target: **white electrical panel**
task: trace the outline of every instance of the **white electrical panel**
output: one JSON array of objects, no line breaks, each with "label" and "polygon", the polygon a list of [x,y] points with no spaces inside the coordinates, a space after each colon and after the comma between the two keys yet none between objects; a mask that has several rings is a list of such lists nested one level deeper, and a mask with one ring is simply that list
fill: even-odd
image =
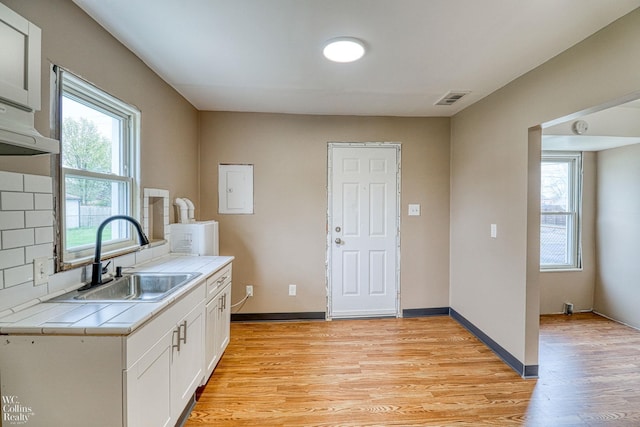
[{"label": "white electrical panel", "polygon": [[253,165],[227,164],[219,164],[219,186],[218,190],[219,206],[219,214],[253,214]]}]

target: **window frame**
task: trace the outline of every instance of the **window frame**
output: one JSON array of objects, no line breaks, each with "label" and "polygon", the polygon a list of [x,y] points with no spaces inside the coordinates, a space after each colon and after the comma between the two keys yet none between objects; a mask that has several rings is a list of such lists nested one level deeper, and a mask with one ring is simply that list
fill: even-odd
[{"label": "window frame", "polygon": [[[66,97],[121,120],[121,132],[119,174],[108,172],[98,172],[64,167],[62,163],[62,143],[60,154],[52,156],[52,165],[55,170],[54,183],[58,197],[56,208],[60,213],[57,219],[57,230],[55,242],[56,272],[92,263],[96,244],[85,245],[69,250],[66,246],[66,177],[71,176],[81,178],[96,179],[128,185],[127,194],[119,200],[126,205],[126,212],[121,212],[140,220],[141,215],[140,196],[140,131],[141,113],[137,108],[123,101],[63,68],[54,65],[52,70],[55,80],[52,99],[54,118],[54,134],[62,141],[63,123],[62,98]],[[137,250],[138,246],[133,228],[128,222],[120,224],[114,222],[112,226],[128,227],[128,237],[110,242],[102,242],[102,259],[109,258]]]},{"label": "window frame", "polygon": [[[541,164],[550,162],[565,163],[569,165],[568,209],[565,211],[542,211],[542,205],[540,211],[540,234],[542,231],[543,223],[542,219],[544,215],[551,216],[565,216],[567,219],[567,228],[571,222],[570,230],[568,230],[570,241],[568,245],[567,254],[568,262],[559,264],[543,264],[540,260],[540,271],[545,272],[582,270],[582,202],[583,180],[583,152],[549,151],[543,151],[541,155]],[[542,187],[540,204],[542,204]],[[542,185],[542,170],[541,172],[541,187]],[[542,241],[540,245],[540,250],[542,250]]]}]

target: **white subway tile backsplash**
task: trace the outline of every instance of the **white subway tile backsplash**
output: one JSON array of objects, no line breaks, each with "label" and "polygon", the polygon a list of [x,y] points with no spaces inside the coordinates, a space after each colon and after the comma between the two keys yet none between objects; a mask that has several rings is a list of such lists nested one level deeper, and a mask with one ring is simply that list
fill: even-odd
[{"label": "white subway tile backsplash", "polygon": [[152,251],[147,249],[146,250],[142,250],[135,253],[136,255],[136,264],[138,264],[150,261],[152,258]]},{"label": "white subway tile backsplash", "polygon": [[0,250],[0,270],[25,264],[24,252],[24,248],[14,248],[16,249]]},{"label": "white subway tile backsplash", "polygon": [[37,245],[33,246],[29,246],[25,248],[25,263],[32,263],[35,258],[52,258],[53,254],[53,243],[48,243],[46,244]]},{"label": "white subway tile backsplash", "polygon": [[46,286],[33,286],[33,282],[28,282],[24,284],[0,289],[0,311],[7,309],[14,308],[19,305],[24,304],[28,302],[44,296],[47,292]]},{"label": "white subway tile backsplash", "polygon": [[46,176],[30,175],[24,175],[24,192],[45,193],[52,193],[52,181],[51,177]]},{"label": "white subway tile backsplash", "polygon": [[117,265],[125,267],[130,267],[135,265],[136,263],[136,257],[135,253],[130,253],[119,257],[114,261],[115,265]]},{"label": "white subway tile backsplash", "polygon": [[[60,272],[50,276],[47,286],[48,290],[47,294],[54,294],[64,292],[69,290],[74,284],[78,285],[82,282],[83,278],[82,273],[83,268],[77,268],[70,270]],[[78,286],[74,286],[77,288]]]},{"label": "white subway tile backsplash", "polygon": [[12,248],[29,246],[34,244],[34,229],[20,229],[18,230],[8,230],[2,231],[2,249],[10,249]]},{"label": "white subway tile backsplash", "polygon": [[35,231],[35,244],[52,243],[54,240],[54,227],[42,227],[40,228],[35,228],[34,233]]},{"label": "white subway tile backsplash", "polygon": [[0,230],[15,229],[24,228],[24,211],[0,211]]},{"label": "white subway tile backsplash", "polygon": [[5,192],[0,192],[0,206],[3,211],[30,210],[34,210],[34,195],[31,193]]},{"label": "white subway tile backsplash", "polygon": [[0,190],[15,191],[19,191],[19,192],[23,191],[23,175],[21,174],[0,171]]},{"label": "white subway tile backsplash", "polygon": [[33,257],[46,257],[48,271],[53,272],[53,251],[54,229],[52,180],[49,176],[29,175],[0,171],[0,311],[30,304],[47,293],[47,286],[33,287]]},{"label": "white subway tile backsplash", "polygon": [[43,194],[37,193],[39,194],[34,194],[34,206],[36,210],[53,210],[53,194]]},{"label": "white subway tile backsplash", "polygon": [[29,282],[33,285],[33,264],[27,264],[17,267],[10,268],[4,270],[4,284],[5,288]]},{"label": "white subway tile backsplash", "polygon": [[25,226],[28,228],[51,226],[53,225],[53,215],[51,210],[46,210],[42,211],[25,211]]},{"label": "white subway tile backsplash", "polygon": [[161,245],[154,247],[151,248],[152,256],[152,258],[159,258],[163,256],[168,255],[170,252],[170,245],[165,243]]},{"label": "white subway tile backsplash", "polygon": [[[82,275],[83,267],[53,274],[54,268],[53,247],[55,234],[54,201],[51,177],[21,174],[0,171],[0,313],[30,306],[59,293],[77,288],[86,277]],[[164,223],[164,240],[169,238],[169,194],[168,190],[152,189],[145,189],[143,219],[147,233],[150,225],[150,208],[149,197],[162,198],[163,209],[152,220]],[[113,265],[133,266],[167,255],[169,251],[169,245],[165,244],[113,259]],[[34,286],[33,277],[33,258],[47,258],[46,266],[50,276],[47,284],[43,286]]]}]

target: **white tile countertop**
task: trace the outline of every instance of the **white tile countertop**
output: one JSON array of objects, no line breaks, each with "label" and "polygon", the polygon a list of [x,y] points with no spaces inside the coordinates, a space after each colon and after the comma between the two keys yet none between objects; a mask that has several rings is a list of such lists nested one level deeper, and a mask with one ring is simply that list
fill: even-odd
[{"label": "white tile countertop", "polygon": [[[228,256],[192,256],[171,255],[137,266],[126,272],[197,272],[202,273],[189,283],[159,302],[119,302],[115,303],[93,302],[50,302],[42,301],[19,310],[4,313],[0,319],[0,334],[39,334],[90,335],[128,335],[148,320],[165,309],[199,283],[233,261],[234,257]],[[70,291],[82,285],[77,283]],[[57,295],[50,295],[51,299]]]}]

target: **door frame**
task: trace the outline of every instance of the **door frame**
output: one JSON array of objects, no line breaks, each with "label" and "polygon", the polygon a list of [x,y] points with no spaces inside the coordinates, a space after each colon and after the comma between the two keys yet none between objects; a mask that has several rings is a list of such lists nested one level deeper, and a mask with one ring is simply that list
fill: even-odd
[{"label": "door frame", "polygon": [[397,142],[327,142],[327,202],[326,243],[326,287],[327,303],[326,320],[332,320],[332,282],[331,278],[332,258],[332,202],[333,168],[332,164],[333,158],[333,148],[357,147],[362,148],[395,148],[396,152],[397,171],[396,176],[396,203],[397,207],[396,218],[396,269],[395,274],[396,304],[396,317],[402,317],[401,306],[401,290],[400,286],[401,266],[401,197],[401,143]]}]

